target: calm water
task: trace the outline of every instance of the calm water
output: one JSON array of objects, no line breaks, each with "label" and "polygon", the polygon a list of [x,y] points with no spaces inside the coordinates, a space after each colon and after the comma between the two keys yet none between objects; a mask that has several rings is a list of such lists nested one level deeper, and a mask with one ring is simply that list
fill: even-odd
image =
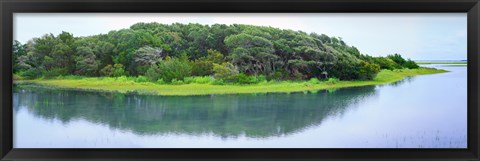
[{"label": "calm water", "polygon": [[20,87],[16,87],[14,93],[14,148],[176,148],[331,148],[467,148],[467,103],[466,66],[427,65],[449,70],[449,73],[415,76],[392,84],[354,88],[340,89],[333,91],[319,91],[315,93],[308,93],[244,95],[227,95],[180,97],[141,96],[131,95],[68,91]]}]

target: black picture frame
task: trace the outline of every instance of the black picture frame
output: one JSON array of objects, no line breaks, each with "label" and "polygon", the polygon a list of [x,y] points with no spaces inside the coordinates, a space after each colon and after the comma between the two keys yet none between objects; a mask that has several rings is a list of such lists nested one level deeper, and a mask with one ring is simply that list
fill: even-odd
[{"label": "black picture frame", "polygon": [[[1,54],[0,75],[0,132],[0,159],[5,160],[137,160],[275,160],[410,160],[458,160],[471,161],[480,159],[479,138],[479,85],[479,73],[480,35],[480,7],[479,0],[61,0],[0,0],[0,27],[1,32],[0,43]],[[398,12],[403,13],[462,12],[468,13],[468,142],[468,149],[13,149],[12,98],[12,73],[13,13],[22,13],[59,12],[57,13],[110,12],[116,13],[123,12],[170,12],[174,13],[185,12],[247,12],[262,13],[295,12],[362,12],[384,13]]]}]

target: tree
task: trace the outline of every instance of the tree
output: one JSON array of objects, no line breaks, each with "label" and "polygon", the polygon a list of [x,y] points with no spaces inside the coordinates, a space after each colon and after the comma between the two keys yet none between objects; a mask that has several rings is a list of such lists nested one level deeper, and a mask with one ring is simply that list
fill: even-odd
[{"label": "tree", "polygon": [[215,50],[210,49],[206,51],[208,52],[207,56],[199,58],[199,59],[193,61],[192,64],[192,75],[199,76],[212,75],[213,73],[213,64],[215,63],[220,64],[224,62],[224,55],[219,52]]},{"label": "tree", "polygon": [[75,60],[76,64],[75,65],[75,74],[83,75],[88,76],[96,76],[99,68],[99,61],[98,61],[96,56],[91,48],[83,46],[81,46],[77,48],[77,57]]},{"label": "tree", "polygon": [[265,38],[242,33],[243,34],[233,35],[225,38],[225,45],[231,49],[231,53],[230,53],[233,64],[239,67],[239,70],[245,73],[257,75],[261,73],[264,74],[268,74],[272,69],[271,62],[278,58],[274,53],[273,43]]},{"label": "tree", "polygon": [[[14,63],[13,64],[13,73],[16,73],[22,69],[23,68],[24,70],[26,66],[30,66],[26,64],[26,57],[23,56],[25,56],[27,54],[26,47],[26,45],[20,43],[19,41],[15,40],[13,44],[12,53],[13,53],[12,58]],[[24,60],[21,61],[19,60],[21,56],[22,57],[25,57],[22,59]]]},{"label": "tree", "polygon": [[81,37],[75,37],[66,31],[56,36],[52,34],[46,34],[38,38],[33,38],[23,45],[17,41],[13,43],[14,72],[35,77],[46,75],[50,76],[72,74],[91,76],[147,76],[152,82],[160,79],[169,82],[175,79],[180,80],[185,77],[213,75],[222,79],[227,79],[227,75],[234,73],[236,79],[245,82],[262,75],[269,79],[302,79],[317,78],[321,79],[333,77],[344,80],[371,79],[377,72],[375,65],[382,69],[411,68],[419,68],[414,62],[403,58],[398,53],[387,57],[374,57],[361,53],[356,47],[347,45],[341,37],[330,37],[324,34],[308,33],[300,31],[288,30],[270,27],[236,24],[231,25],[219,24],[209,25],[193,24],[183,24],[137,23],[126,29],[118,30],[103,34]]},{"label": "tree", "polygon": [[214,65],[213,70],[215,74],[215,78],[220,79],[226,79],[239,73],[236,67],[232,64],[227,62],[228,63],[216,64],[212,64]]},{"label": "tree", "polygon": [[406,60],[399,54],[395,54],[393,55],[389,55],[386,57],[392,60],[400,66],[401,66],[403,67],[406,62]]},{"label": "tree", "polygon": [[404,67],[411,69],[416,69],[420,67],[413,61],[409,59],[405,62]]},{"label": "tree", "polygon": [[389,58],[383,57],[377,57],[373,58],[373,60],[374,63],[379,65],[381,69],[386,69],[391,70],[400,68],[402,67],[395,62]]},{"label": "tree", "polygon": [[380,69],[379,65],[370,63],[363,61],[361,61],[360,64],[360,69],[359,73],[360,75],[360,79],[365,80],[370,80],[374,79],[376,75],[380,70]]},{"label": "tree", "polygon": [[181,55],[181,56],[177,58],[173,58],[167,57],[163,60],[156,64],[154,64],[147,70],[146,74],[147,78],[153,81],[157,81],[158,79],[162,79],[167,82],[170,82],[175,79],[176,80],[181,80],[185,77],[191,76],[191,72],[192,68],[189,61],[188,62],[188,57],[184,54]]},{"label": "tree", "polygon": [[154,48],[149,46],[145,46],[135,51],[134,56],[134,63],[136,67],[136,70],[137,74],[144,74],[148,68],[152,65],[156,63],[164,56],[163,49],[158,47]]}]

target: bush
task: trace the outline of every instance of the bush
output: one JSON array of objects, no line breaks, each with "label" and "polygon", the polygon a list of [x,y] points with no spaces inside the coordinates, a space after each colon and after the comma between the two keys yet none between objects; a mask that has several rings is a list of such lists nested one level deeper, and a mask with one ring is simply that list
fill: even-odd
[{"label": "bush", "polygon": [[125,76],[120,76],[122,77],[118,77],[117,76],[116,81],[124,82],[127,82],[128,80],[129,79]]},{"label": "bush", "polygon": [[29,69],[24,72],[20,72],[19,74],[20,76],[25,78],[28,79],[34,79],[40,77],[42,73],[39,69],[34,68],[30,68],[32,69]]},{"label": "bush", "polygon": [[260,75],[256,77],[256,82],[258,83],[259,82],[263,82],[267,80],[267,79],[265,75]]},{"label": "bush", "polygon": [[379,65],[371,63],[365,62],[366,61],[361,61],[361,65],[359,73],[360,75],[360,79],[365,80],[372,80],[380,70],[380,69]]},{"label": "bush", "polygon": [[198,76],[196,77],[185,77],[183,80],[185,84],[193,83],[200,84],[207,84],[212,83],[216,80],[213,77],[209,76]]},{"label": "bush", "polygon": [[389,55],[386,57],[392,60],[399,65],[403,67],[406,62],[406,60],[399,54],[395,54],[393,55]]},{"label": "bush", "polygon": [[385,69],[392,70],[396,69],[401,68],[401,66],[397,64],[397,63],[390,59],[385,57],[375,57],[374,59],[374,63],[378,64],[380,67],[380,69]]},{"label": "bush", "polygon": [[166,83],[163,79],[159,79],[154,83],[161,84],[166,84]]},{"label": "bush", "polygon": [[224,85],[225,83],[223,79],[215,79],[212,83],[212,85]]},{"label": "bush", "polygon": [[261,75],[257,77],[253,76],[249,76],[243,73],[239,73],[241,74],[236,74],[225,79],[225,81],[232,83],[243,84],[252,84],[260,82],[266,81],[266,77],[262,75]]},{"label": "bush", "polygon": [[238,74],[238,71],[233,64],[227,62],[227,63],[218,64],[214,64],[213,70],[214,72],[215,78],[220,79],[228,79],[228,78],[237,74]]},{"label": "bush", "polygon": [[46,78],[53,78],[59,76],[68,74],[68,70],[65,68],[54,68],[49,70],[43,71],[42,70],[42,75]]},{"label": "bush", "polygon": [[150,81],[156,81],[161,79],[163,82],[163,79],[161,77],[161,72],[159,67],[157,67],[159,66],[155,64],[151,66],[147,71],[145,75]]},{"label": "bush", "polygon": [[193,83],[194,77],[185,77],[183,80],[184,83],[187,84]]},{"label": "bush", "polygon": [[335,84],[339,82],[339,79],[335,78],[331,77],[333,78],[327,78],[329,79],[325,82],[328,84]]},{"label": "bush", "polygon": [[115,70],[113,66],[109,64],[109,65],[106,66],[100,70],[100,75],[103,76],[107,76],[109,77],[113,75],[114,70]]},{"label": "bush", "polygon": [[115,64],[114,66],[114,70],[112,74],[110,75],[116,77],[117,77],[125,75],[126,73],[122,64]]},{"label": "bush", "polygon": [[350,60],[343,58],[340,57],[338,61],[334,64],[333,63],[332,68],[329,73],[329,76],[332,77],[338,78],[342,80],[352,80],[359,79],[360,75],[359,71],[361,66],[361,64],[360,63],[356,61]]},{"label": "bush", "polygon": [[194,60],[196,61],[192,62],[192,75],[199,76],[204,76],[213,74],[213,62],[205,60]]},{"label": "bush", "polygon": [[277,71],[270,75],[268,75],[267,79],[270,80],[277,80],[284,79],[288,74],[286,71],[282,70],[281,71]]},{"label": "bush", "polygon": [[178,85],[184,84],[185,83],[181,80],[173,79],[171,80],[171,84]]},{"label": "bush", "polygon": [[308,82],[308,83],[313,84],[318,84],[322,82],[316,78],[311,78]]},{"label": "bush", "polygon": [[162,79],[167,82],[171,82],[173,79],[180,80],[191,75],[192,68],[189,61],[187,60],[189,59],[184,57],[186,56],[182,56],[179,58],[167,58],[163,61],[162,61],[158,64],[153,65],[147,70],[146,75],[148,79],[153,80],[157,80],[161,78]]},{"label": "bush", "polygon": [[143,82],[147,82],[149,80],[144,76],[138,76],[135,80],[135,82],[139,82],[139,83]]},{"label": "bush", "polygon": [[419,67],[415,62],[409,59],[408,59],[404,65],[405,68],[414,69],[418,69]]}]

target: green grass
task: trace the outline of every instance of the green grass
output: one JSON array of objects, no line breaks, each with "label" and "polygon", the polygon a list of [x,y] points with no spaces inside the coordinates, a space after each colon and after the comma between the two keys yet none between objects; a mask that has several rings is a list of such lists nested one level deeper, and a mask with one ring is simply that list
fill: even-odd
[{"label": "green grass", "polygon": [[158,84],[150,82],[136,82],[131,79],[105,78],[73,78],[65,77],[57,79],[47,80],[41,79],[16,81],[17,84],[32,84],[56,88],[80,90],[88,90],[127,93],[132,92],[140,94],[167,95],[171,96],[174,95],[178,96],[197,95],[224,94],[260,93],[267,93],[278,92],[285,93],[307,91],[314,92],[325,89],[330,90],[338,88],[361,86],[381,84],[399,81],[406,77],[411,76],[426,74],[442,73],[448,71],[429,68],[421,68],[419,69],[406,69],[390,71],[391,70],[383,70],[379,72],[375,79],[370,81],[319,81],[300,81],[262,82],[257,84],[243,85],[223,85],[201,84],[194,83],[181,85],[163,84]]},{"label": "green grass", "polygon": [[416,64],[467,64],[467,62],[416,62]]}]

